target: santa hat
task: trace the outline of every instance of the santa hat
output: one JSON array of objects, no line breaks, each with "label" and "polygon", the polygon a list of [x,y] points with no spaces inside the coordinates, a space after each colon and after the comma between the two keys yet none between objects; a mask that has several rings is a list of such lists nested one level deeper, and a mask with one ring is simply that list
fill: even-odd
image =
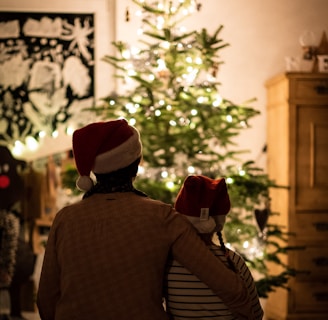
[{"label": "santa hat", "polygon": [[178,194],[175,204],[175,209],[186,216],[190,220],[200,233],[209,233],[216,229],[222,229],[225,219],[226,214],[228,214],[230,207],[230,200],[226,184],[224,178],[214,180],[208,177],[200,175],[191,175],[186,178],[183,185]]},{"label": "santa hat", "polygon": [[142,153],[142,146],[139,133],[136,128],[129,125],[125,119],[104,122],[98,122],[90,124],[73,132],[73,152],[77,169],[80,176],[77,181],[76,186],[83,191],[89,191],[94,184],[90,176],[91,171],[97,174],[109,173],[126,167],[132,163],[140,157]]}]

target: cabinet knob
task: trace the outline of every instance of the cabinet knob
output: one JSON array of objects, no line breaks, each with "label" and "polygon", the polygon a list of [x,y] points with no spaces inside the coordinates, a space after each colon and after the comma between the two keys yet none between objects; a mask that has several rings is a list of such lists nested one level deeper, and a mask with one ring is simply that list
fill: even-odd
[{"label": "cabinet knob", "polygon": [[328,85],[318,85],[320,86],[315,86],[314,88],[318,95],[319,94],[328,94]]},{"label": "cabinet knob", "polygon": [[317,257],[312,260],[316,266],[323,267],[328,266],[328,257],[320,256],[321,257]]},{"label": "cabinet knob", "polygon": [[328,301],[328,292],[316,292],[314,293],[313,294],[313,295],[317,301],[322,301],[320,302],[327,301]]},{"label": "cabinet knob", "polygon": [[320,232],[327,231],[328,231],[328,223],[324,222],[316,222],[318,223],[313,223],[314,226],[317,231],[322,231]]}]

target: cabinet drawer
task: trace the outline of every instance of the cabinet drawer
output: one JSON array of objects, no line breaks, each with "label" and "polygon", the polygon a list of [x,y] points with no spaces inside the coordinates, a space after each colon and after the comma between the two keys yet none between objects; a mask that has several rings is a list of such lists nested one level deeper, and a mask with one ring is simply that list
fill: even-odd
[{"label": "cabinet drawer", "polygon": [[310,312],[317,313],[328,312],[328,282],[308,282],[304,283],[296,282],[291,291],[293,311],[296,312]]},{"label": "cabinet drawer", "polygon": [[323,102],[328,100],[328,76],[326,79],[322,78],[323,79],[315,79],[317,78],[309,79],[298,79],[293,83],[291,93],[291,97],[297,99],[311,99],[312,103],[314,102],[312,101],[318,101],[322,100]]},{"label": "cabinet drawer", "polygon": [[294,242],[305,241],[308,241],[308,243],[317,243],[321,245],[324,243],[321,241],[327,241],[328,237],[328,213],[320,213],[316,214],[309,212],[304,212],[300,213],[296,213],[293,217],[293,223],[292,232],[295,233],[295,241],[294,240],[292,235],[290,239]]},{"label": "cabinet drawer", "polygon": [[295,277],[300,281],[328,281],[328,247],[307,247],[303,250],[295,250],[293,254],[291,254],[291,260],[295,256],[295,269],[301,272]]}]

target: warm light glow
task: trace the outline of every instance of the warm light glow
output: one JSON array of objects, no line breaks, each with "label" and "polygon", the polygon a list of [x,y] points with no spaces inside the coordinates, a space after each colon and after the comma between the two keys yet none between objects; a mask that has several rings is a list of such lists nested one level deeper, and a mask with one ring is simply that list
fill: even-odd
[{"label": "warm light glow", "polygon": [[173,5],[170,9],[171,14],[172,13],[175,13],[177,10],[178,9],[174,6]]},{"label": "warm light glow", "polygon": [[164,25],[164,18],[162,16],[158,16],[160,17],[157,17],[157,24],[156,26],[158,30],[162,30]]},{"label": "warm light glow", "polygon": [[145,172],[145,168],[143,166],[139,166],[138,169],[138,174],[143,175]]},{"label": "warm light glow", "polygon": [[139,105],[138,104],[134,104],[130,102],[126,104],[125,107],[128,111],[131,115],[132,114],[136,113]]},{"label": "warm light glow", "polygon": [[203,62],[201,58],[199,57],[198,56],[195,60],[195,62],[196,64],[201,65]]},{"label": "warm light glow", "polygon": [[[134,97],[134,101],[140,103],[142,100],[142,96],[140,95],[135,95]],[[140,106],[139,104],[138,107]]]},{"label": "warm light glow", "polygon": [[246,241],[243,243],[244,255],[245,253],[247,257],[251,259],[262,259],[264,255],[264,251],[263,244],[262,244],[255,238],[250,241],[252,242]]},{"label": "warm light glow", "polygon": [[27,136],[25,140],[27,149],[30,151],[36,151],[38,149],[39,145],[39,144],[34,137],[31,136]]},{"label": "warm light glow", "polygon": [[189,174],[194,174],[195,172],[195,168],[193,166],[189,166],[187,170]]},{"label": "warm light glow", "polygon": [[158,65],[157,70],[162,70],[166,69],[166,65],[164,60],[162,59],[158,59],[157,62]]},{"label": "warm light glow", "polygon": [[122,51],[122,56],[123,58],[128,60],[129,58],[130,60],[131,54],[130,50],[127,49]]},{"label": "warm light glow", "polygon": [[127,73],[129,77],[132,77],[136,75],[136,71],[132,69],[130,69],[130,71],[129,69]]},{"label": "warm light glow", "polygon": [[66,131],[67,135],[72,136],[74,131],[74,128],[69,126],[70,127],[67,127]]},{"label": "warm light glow", "polygon": [[240,124],[242,127],[246,128],[247,127],[247,123],[245,121],[241,121]]},{"label": "warm light glow", "polygon": [[212,104],[215,108],[216,107],[220,106],[223,100],[221,96],[219,94],[215,99]]},{"label": "warm light glow", "polygon": [[168,176],[168,172],[166,171],[162,171],[161,174],[162,179],[163,178],[167,178]]},{"label": "warm light glow", "polygon": [[226,118],[227,122],[231,123],[233,119],[231,115],[227,115]]},{"label": "warm light glow", "polygon": [[226,178],[226,180],[227,184],[231,184],[235,181],[230,177]]},{"label": "warm light glow", "polygon": [[21,156],[23,153],[25,148],[24,144],[20,141],[16,140],[14,146],[11,151],[14,156]]},{"label": "warm light glow", "polygon": [[129,121],[129,125],[134,126],[136,125],[136,119],[135,118],[131,118]]},{"label": "warm light glow", "polygon": [[216,79],[213,75],[209,74],[208,73],[207,80],[210,82],[215,82]]},{"label": "warm light glow", "polygon": [[249,242],[248,241],[244,241],[243,246],[244,249],[247,249],[249,246]]},{"label": "warm light glow", "polygon": [[161,43],[161,47],[164,49],[169,49],[170,47],[170,42],[166,41],[164,41]]},{"label": "warm light glow", "polygon": [[174,189],[174,185],[175,186],[174,182],[170,181],[169,180],[166,184],[166,187],[170,190]]},{"label": "warm light glow", "polygon": [[132,55],[134,56],[139,55],[140,51],[140,49],[138,47],[132,46],[130,50]]},{"label": "warm light glow", "polygon": [[244,176],[246,174],[245,170],[241,169],[240,171],[239,169],[239,174],[240,176]]},{"label": "warm light glow", "polygon": [[198,70],[196,69],[191,68],[193,67],[189,67],[187,68],[188,74],[183,74],[183,78],[189,83],[192,83],[195,79],[197,75]]}]

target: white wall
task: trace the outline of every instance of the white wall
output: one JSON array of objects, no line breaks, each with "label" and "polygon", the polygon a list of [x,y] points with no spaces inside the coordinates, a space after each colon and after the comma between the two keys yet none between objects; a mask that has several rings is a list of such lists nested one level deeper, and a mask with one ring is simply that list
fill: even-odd
[{"label": "white wall", "polygon": [[[250,159],[259,159],[258,165],[265,166],[265,156],[260,153],[266,141],[266,94],[264,84],[267,79],[285,70],[285,56],[294,56],[301,55],[301,48],[299,42],[299,36],[305,30],[315,31],[319,43],[323,30],[328,34],[328,0],[202,0],[202,10],[186,23],[191,29],[206,27],[209,31],[213,31],[221,24],[225,26],[220,36],[231,45],[222,51],[221,57],[225,63],[220,67],[219,80],[222,84],[221,92],[224,97],[239,103],[256,96],[257,100],[254,107],[262,112],[251,124],[253,128],[246,131],[238,140],[241,148],[249,149],[251,153],[244,157]],[[78,12],[82,10],[97,12],[98,22],[96,36],[96,56],[97,62],[96,71],[97,97],[103,96],[110,92],[113,84],[110,78],[110,68],[100,60],[103,55],[111,52],[110,44],[115,33],[117,40],[135,42],[138,22],[133,15],[129,23],[125,22],[125,10],[128,5],[133,12],[133,5],[131,0],[61,0],[54,1],[24,0],[1,0],[0,10],[9,9],[36,11],[50,10],[67,12]]]}]

